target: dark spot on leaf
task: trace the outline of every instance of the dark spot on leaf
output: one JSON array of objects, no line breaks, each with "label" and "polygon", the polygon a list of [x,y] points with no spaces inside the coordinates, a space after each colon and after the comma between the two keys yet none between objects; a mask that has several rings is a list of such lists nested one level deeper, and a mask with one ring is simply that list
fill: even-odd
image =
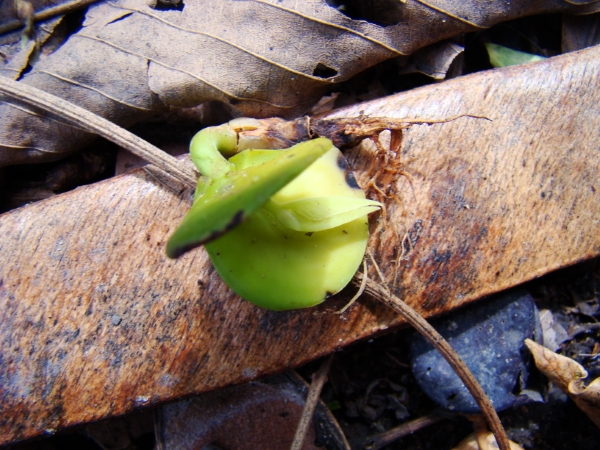
[{"label": "dark spot on leaf", "polygon": [[346,158],[340,153],[337,159],[337,164],[340,169],[344,172],[345,176],[345,180],[349,187],[356,189],[360,189],[360,188],[355,178],[348,162]]},{"label": "dark spot on leaf", "polygon": [[352,172],[348,171],[346,174],[346,178],[345,178],[347,185],[354,189],[360,189],[360,188]]},{"label": "dark spot on leaf", "polygon": [[313,235],[313,232],[308,232],[306,233],[305,234],[305,235],[310,237],[311,236]]},{"label": "dark spot on leaf", "polygon": [[338,166],[341,170],[346,171],[350,170],[350,168],[349,164],[347,160],[342,153],[339,153],[338,156],[337,160],[337,164]]}]

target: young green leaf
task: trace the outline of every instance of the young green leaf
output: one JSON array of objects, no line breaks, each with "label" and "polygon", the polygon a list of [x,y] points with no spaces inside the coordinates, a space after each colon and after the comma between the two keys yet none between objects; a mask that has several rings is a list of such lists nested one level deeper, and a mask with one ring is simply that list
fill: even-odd
[{"label": "young green leaf", "polygon": [[282,224],[293,230],[307,232],[321,231],[339,226],[364,216],[381,208],[381,203],[359,198],[340,197],[331,196],[307,198],[279,204],[271,199],[264,207],[272,212]]},{"label": "young green leaf", "polygon": [[287,150],[272,152],[275,157],[261,164],[238,171],[219,172],[219,177],[211,180],[202,186],[203,194],[197,198],[180,225],[167,244],[167,256],[174,258],[221,235],[241,223],[251,214],[267,202],[269,198],[303,171],[319,157],[331,148],[331,143],[324,138],[299,144]]},{"label": "young green leaf", "polygon": [[544,57],[515,50],[495,44],[489,43],[485,44],[492,66],[497,68],[528,63],[545,59]]}]

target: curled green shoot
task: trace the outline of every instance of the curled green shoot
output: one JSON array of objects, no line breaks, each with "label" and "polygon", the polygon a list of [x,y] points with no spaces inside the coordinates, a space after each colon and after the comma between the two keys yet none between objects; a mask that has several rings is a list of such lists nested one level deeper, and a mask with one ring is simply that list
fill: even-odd
[{"label": "curled green shoot", "polygon": [[[224,125],[200,131],[192,140],[191,149],[192,160],[203,175],[200,179],[193,206],[168,242],[167,255],[174,258],[195,247],[204,244],[214,266],[227,285],[243,298],[261,307],[277,310],[304,308],[318,304],[347,285],[358,268],[365,252],[368,239],[368,225],[367,214],[381,208],[378,202],[367,200],[355,181],[340,152],[328,139],[320,138],[298,144],[286,150],[245,150],[236,155],[237,136],[231,126]],[[234,155],[227,161],[223,155]]]}]

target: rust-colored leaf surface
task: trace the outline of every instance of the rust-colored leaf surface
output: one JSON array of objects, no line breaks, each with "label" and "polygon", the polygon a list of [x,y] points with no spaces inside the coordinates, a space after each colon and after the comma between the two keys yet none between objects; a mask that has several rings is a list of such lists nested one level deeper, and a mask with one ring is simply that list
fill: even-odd
[{"label": "rust-colored leaf surface", "polygon": [[[202,248],[174,261],[165,258],[164,243],[190,205],[190,191],[177,195],[158,184],[141,170],[15,210],[0,217],[0,443],[14,442],[187,395],[253,379],[297,365],[404,322],[368,297],[360,300],[344,315],[316,314],[338,309],[354,294],[354,288],[314,309],[290,312],[263,311],[236,297],[216,276]],[[413,126],[404,131],[400,150],[382,152],[368,141],[348,153],[363,186],[386,202],[386,213],[372,218],[373,239],[369,247],[393,291],[427,317],[600,253],[598,172],[600,132],[600,49],[596,47],[530,65],[485,72],[412,91],[333,113],[338,117],[369,115],[434,121],[467,113],[491,119],[464,117],[445,123]]]},{"label": "rust-colored leaf surface", "polygon": [[[388,10],[377,10],[370,21],[353,19],[324,1],[268,0],[239,1],[227,0],[186,1],[170,8],[167,2],[140,0],[117,0],[109,2],[99,2],[89,7],[80,29],[63,39],[67,28],[44,25],[45,31],[39,31],[41,51],[35,51],[34,41],[21,50],[20,30],[0,39],[0,44],[5,43],[0,74],[39,88],[77,104],[123,126],[129,126],[149,115],[175,107],[192,107],[210,100],[220,100],[242,114],[257,117],[276,115],[292,117],[309,109],[333,83],[341,82],[384,60],[410,53],[429,44],[464,32],[475,31],[509,19],[537,13],[557,11],[582,13],[590,10],[590,6],[565,1],[545,2],[516,1],[508,2],[453,2],[445,0],[386,3]],[[84,146],[93,136],[13,100],[0,99],[0,166],[57,159]]]}]

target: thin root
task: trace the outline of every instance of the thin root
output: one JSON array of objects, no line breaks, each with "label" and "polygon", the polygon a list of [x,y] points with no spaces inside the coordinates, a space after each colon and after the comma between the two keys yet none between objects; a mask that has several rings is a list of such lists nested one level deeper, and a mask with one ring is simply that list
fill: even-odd
[{"label": "thin root", "polygon": [[387,281],[380,269],[373,255],[370,251],[367,251],[367,254],[371,260],[378,275],[383,285],[386,289],[387,290],[389,295],[391,295],[391,294],[387,285]]},{"label": "thin root", "polygon": [[358,291],[348,303],[341,309],[335,312],[337,314],[343,314],[363,293],[366,287],[367,279],[368,279],[367,268],[366,257],[363,261],[363,272],[364,276]]}]

